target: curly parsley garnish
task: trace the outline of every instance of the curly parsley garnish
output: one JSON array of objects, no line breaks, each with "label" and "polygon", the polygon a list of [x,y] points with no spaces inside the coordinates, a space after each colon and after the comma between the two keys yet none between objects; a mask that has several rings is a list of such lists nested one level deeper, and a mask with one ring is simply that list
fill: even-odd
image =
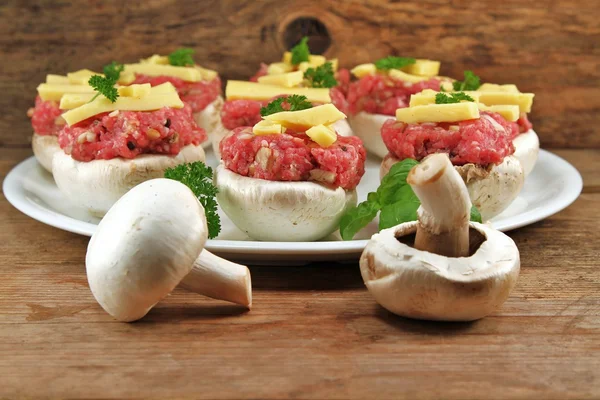
[{"label": "curly parsley garnish", "polygon": [[98,93],[89,101],[92,102],[101,94],[113,103],[116,101],[119,96],[118,91],[115,86],[119,79],[121,73],[124,69],[124,65],[118,64],[114,61],[103,67],[104,76],[96,75],[91,76],[87,83]]},{"label": "curly parsley garnish", "polygon": [[481,85],[480,78],[471,71],[467,69],[464,73],[464,81],[453,81],[453,91],[474,91],[478,89]]},{"label": "curly parsley garnish", "polygon": [[[263,117],[280,112],[287,111],[298,111],[311,108],[314,106],[308,101],[306,96],[300,95],[290,95],[290,96],[278,98],[272,101],[264,107],[261,108],[260,113]],[[288,107],[283,108],[286,103]]]},{"label": "curly parsley garnish", "polygon": [[221,229],[221,224],[217,209],[216,195],[219,191],[212,181],[213,173],[212,168],[208,167],[202,162],[197,162],[182,164],[172,168],[167,169],[164,174],[165,178],[178,181],[189,187],[197,198],[204,208],[208,227],[208,237],[212,239],[218,235]]},{"label": "curly parsley garnish", "polygon": [[[356,234],[360,230],[370,223],[379,213],[379,230],[386,229],[402,223],[417,220],[417,210],[420,205],[420,201],[406,181],[408,173],[418,162],[412,159],[405,159],[393,165],[388,174],[383,178],[377,191],[369,193],[366,200],[348,211],[342,218],[340,222],[340,234],[344,240],[351,240]],[[474,205],[471,210],[471,221],[482,222],[480,212]]]},{"label": "curly parsley garnish", "polygon": [[168,55],[169,64],[175,66],[191,66],[196,65],[192,57],[195,51],[189,48],[180,48]]},{"label": "curly parsley garnish", "polygon": [[412,58],[391,56],[377,60],[374,64],[378,70],[382,70],[399,69],[415,63],[416,59]]},{"label": "curly parsley garnish", "polygon": [[337,86],[338,82],[335,78],[331,62],[327,62],[316,68],[309,68],[305,71],[304,76],[305,81],[309,87],[320,88],[331,88]]},{"label": "curly parsley garnish", "polygon": [[291,62],[293,65],[297,65],[301,63],[301,62],[305,62],[309,61],[310,51],[308,45],[308,37],[304,36],[300,41],[300,42],[291,49]]},{"label": "curly parsley garnish", "polygon": [[435,99],[435,104],[448,104],[459,103],[465,101],[474,102],[475,100],[470,96],[463,92],[447,93],[440,93],[442,92],[436,94]]}]

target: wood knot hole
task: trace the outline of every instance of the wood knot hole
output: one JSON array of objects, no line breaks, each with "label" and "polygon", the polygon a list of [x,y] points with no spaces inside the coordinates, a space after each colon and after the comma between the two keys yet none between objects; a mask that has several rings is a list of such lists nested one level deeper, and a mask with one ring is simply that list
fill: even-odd
[{"label": "wood knot hole", "polygon": [[308,42],[312,54],[324,54],[331,44],[331,38],[328,30],[324,23],[313,17],[305,17],[307,16],[297,18],[290,22],[283,31],[283,42],[288,49],[290,49],[298,43],[304,36],[308,36],[309,40]]}]

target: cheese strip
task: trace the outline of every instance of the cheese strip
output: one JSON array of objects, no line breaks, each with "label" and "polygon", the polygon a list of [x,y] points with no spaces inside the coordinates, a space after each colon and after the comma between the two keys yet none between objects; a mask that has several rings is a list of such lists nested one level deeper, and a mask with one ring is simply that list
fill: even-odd
[{"label": "cheese strip", "polygon": [[125,72],[140,74],[151,76],[168,76],[178,78],[188,82],[198,82],[203,80],[202,70],[194,67],[183,67],[177,66],[146,63],[141,64],[129,64],[125,65]]},{"label": "cheese strip", "polygon": [[429,60],[425,59],[417,59],[415,63],[402,68],[402,71],[410,74],[428,77],[430,78],[439,75],[439,72],[441,63],[438,61]]},{"label": "cheese strip", "polygon": [[93,93],[94,89],[88,85],[77,85],[57,84],[53,84],[41,83],[37,88],[38,93],[43,101],[49,101],[47,100],[56,101],[60,101],[62,97],[66,94],[73,93]]},{"label": "cheese strip", "polygon": [[49,84],[64,84],[68,85],[69,84],[69,80],[67,76],[58,75],[52,74],[48,74],[46,77],[46,83]]},{"label": "cheese strip", "polygon": [[516,85],[512,84],[506,84],[502,85],[489,83],[483,83],[478,89],[478,91],[487,92],[502,92],[519,93],[519,91]]},{"label": "cheese strip", "polygon": [[[67,111],[62,116],[69,126],[99,114],[116,110],[127,111],[150,111],[159,109],[164,107],[181,108],[184,106],[175,89],[169,82],[152,88],[147,96],[141,98],[131,97],[120,97],[113,103],[103,96],[99,96],[93,101]],[[66,95],[61,102],[61,106],[77,102],[69,97],[72,95]],[[163,86],[168,84],[168,88]]]},{"label": "cheese strip", "polygon": [[169,60],[168,56],[163,56],[156,54],[152,55],[152,56],[145,59],[140,59],[140,63],[143,64],[168,65],[169,65]]},{"label": "cheese strip", "polygon": [[69,83],[75,85],[86,85],[91,77],[91,76],[98,75],[104,76],[103,74],[99,73],[87,69],[83,69],[77,71],[68,73],[67,76]]},{"label": "cheese strip", "polygon": [[294,72],[285,73],[281,74],[271,75],[262,76],[258,78],[258,82],[261,83],[274,85],[286,87],[294,87],[299,85],[303,81],[304,77],[302,71],[296,71]]},{"label": "cheese strip", "polygon": [[286,111],[273,114],[264,117],[264,119],[281,125],[286,128],[298,130],[305,130],[318,125],[329,125],[335,122],[346,118],[346,115],[341,112],[332,104],[323,104],[325,105],[318,106],[308,109],[297,111]]},{"label": "cheese strip", "polygon": [[279,63],[273,63],[268,66],[267,71],[268,74],[271,75],[281,74],[294,71],[293,70],[293,66],[290,66],[292,65],[281,62],[277,62]]},{"label": "cheese strip", "polygon": [[327,148],[337,141],[337,136],[336,132],[329,127],[324,125],[318,125],[312,127],[306,131],[307,136],[309,136],[312,140],[318,144],[323,148]]},{"label": "cheese strip", "polygon": [[[308,63],[313,67],[317,67],[323,64],[327,61],[325,56],[319,55],[312,55],[312,53],[309,57]],[[292,53],[290,52],[285,52],[282,59],[282,62],[289,65],[292,65]]]},{"label": "cheese strip", "polygon": [[500,114],[504,119],[511,122],[515,122],[519,119],[520,115],[520,111],[518,106],[514,105],[501,105],[487,106],[481,103],[477,105],[479,106],[480,111],[484,111],[493,112]]},{"label": "cheese strip", "polygon": [[287,88],[278,86],[252,82],[229,80],[227,84],[225,92],[227,100],[243,99],[250,100],[269,100],[277,96],[284,95],[290,95],[294,94],[307,96],[307,101],[319,103],[331,103],[331,99],[328,88]]},{"label": "cheese strip", "polygon": [[[134,85],[122,87],[118,87],[119,95],[125,97],[136,97],[141,98],[150,95],[154,95],[171,94],[175,88],[168,82],[154,87],[150,87],[150,84]],[[96,91],[88,94],[66,94],[61,98],[59,108],[64,110],[68,110],[76,108],[90,102],[93,97],[98,93]]]},{"label": "cheese strip", "polygon": [[[416,94],[411,95],[409,106],[411,107],[421,105],[435,104],[435,97],[439,92],[430,89],[426,89],[421,92]],[[470,96],[475,102],[479,102],[480,93],[475,91],[465,91],[462,92]],[[449,95],[453,92],[448,92]]]},{"label": "cheese strip", "polygon": [[452,104],[439,104],[421,105],[413,107],[403,108],[396,110],[396,116],[397,120],[408,124],[412,124],[428,122],[455,122],[479,118],[480,116],[477,104],[473,102],[464,102]]},{"label": "cheese strip", "polygon": [[524,93],[502,92],[494,92],[480,91],[479,101],[489,106],[496,105],[518,105],[521,112],[529,113],[531,111],[534,95],[533,93]]},{"label": "cheese strip", "polygon": [[253,126],[253,135],[264,135],[281,134],[284,129],[281,124],[280,124],[265,120],[262,120]]},{"label": "cheese strip", "polygon": [[409,74],[400,70],[396,69],[389,69],[388,74],[391,78],[400,80],[404,82],[415,83],[416,83],[429,80],[431,78],[427,77]]},{"label": "cheese strip", "polygon": [[361,78],[368,75],[374,75],[377,73],[377,69],[375,65],[376,64],[369,63],[367,64],[362,64],[358,65],[351,70],[351,73],[358,78]]}]

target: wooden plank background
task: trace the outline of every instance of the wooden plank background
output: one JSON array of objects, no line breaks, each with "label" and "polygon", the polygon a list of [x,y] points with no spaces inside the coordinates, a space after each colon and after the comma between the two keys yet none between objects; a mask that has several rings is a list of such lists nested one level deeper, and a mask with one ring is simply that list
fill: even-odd
[{"label": "wooden plank background", "polygon": [[[248,78],[262,61],[270,62],[279,58],[289,41],[305,32],[286,29],[299,17],[315,17],[326,27],[331,43],[325,54],[329,57],[339,57],[342,66],[348,67],[392,54],[443,60],[442,74],[460,77],[464,69],[472,69],[486,81],[517,84],[521,90],[535,92],[536,97],[532,119],[545,147],[600,148],[600,135],[593,129],[600,124],[600,8],[597,0],[500,1],[496,0],[425,0],[396,2],[373,0],[348,1],[328,0],[283,1],[273,0],[243,2],[231,0],[188,1],[162,0],[94,1],[37,1],[7,0],[0,2],[0,52],[2,56],[0,80],[0,107],[5,115],[0,120],[0,147],[25,147],[29,145],[29,131],[23,128],[29,123],[25,113],[35,97],[35,88],[49,72],[63,73],[85,67],[97,70],[110,61],[131,62],[154,53],[167,53],[180,46],[193,47],[197,53],[196,60],[204,65],[218,70],[224,78]],[[315,42],[326,43],[322,32],[309,31]]]}]

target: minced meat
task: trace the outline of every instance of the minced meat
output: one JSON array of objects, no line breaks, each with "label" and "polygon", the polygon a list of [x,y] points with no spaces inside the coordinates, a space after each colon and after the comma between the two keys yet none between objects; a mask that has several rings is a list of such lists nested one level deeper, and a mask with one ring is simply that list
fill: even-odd
[{"label": "minced meat", "polygon": [[65,121],[61,116],[62,112],[59,108],[59,103],[55,101],[44,101],[37,95],[35,102],[35,107],[29,110],[28,115],[30,115],[32,127],[35,133],[39,135],[57,135],[61,128],[65,125]]}]

